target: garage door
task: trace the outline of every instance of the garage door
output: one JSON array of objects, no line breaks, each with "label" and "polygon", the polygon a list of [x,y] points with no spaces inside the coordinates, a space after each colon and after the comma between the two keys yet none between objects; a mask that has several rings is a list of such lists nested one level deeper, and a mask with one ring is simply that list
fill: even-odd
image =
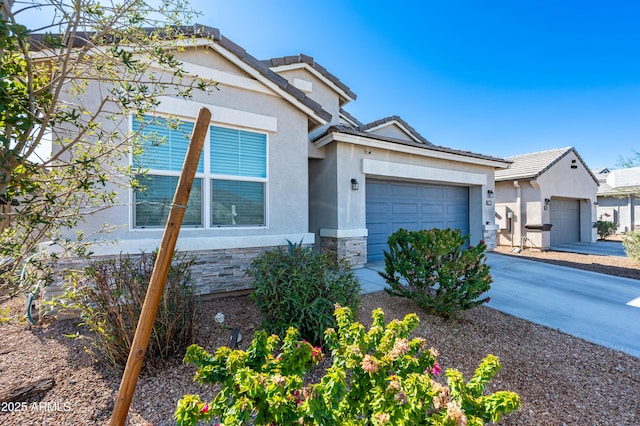
[{"label": "garage door", "polygon": [[469,231],[469,202],[468,187],[434,185],[408,182],[387,181],[366,179],[366,223],[368,231],[367,244],[367,258],[369,262],[383,259],[383,252],[387,247],[387,239],[392,233],[401,228],[412,230],[439,228],[458,228],[466,235]]},{"label": "garage door", "polygon": [[552,226],[551,231],[551,245],[556,245],[566,243],[571,243],[580,241],[580,209],[579,200],[558,198],[552,198],[550,208],[550,218]]}]

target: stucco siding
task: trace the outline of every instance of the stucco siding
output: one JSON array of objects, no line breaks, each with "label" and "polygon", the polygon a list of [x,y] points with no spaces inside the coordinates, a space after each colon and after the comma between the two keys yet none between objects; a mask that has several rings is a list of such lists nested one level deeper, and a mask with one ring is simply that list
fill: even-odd
[{"label": "stucco siding", "polygon": [[[577,221],[578,236],[574,238],[580,241],[595,241],[596,233],[594,229],[596,196],[598,185],[575,151],[572,150],[538,173],[514,180],[507,180],[496,182],[496,213],[502,217],[511,213],[511,218],[496,218],[501,224],[497,242],[501,245],[523,246],[547,250],[553,242],[553,221],[563,217],[565,212],[559,211],[567,206],[562,200],[572,201],[578,208],[578,214],[570,216]],[[555,241],[561,241],[567,237],[559,233]],[[555,219],[552,221],[552,211]],[[554,199],[558,201],[554,206]]]},{"label": "stucco siding", "polygon": [[[487,188],[493,188],[493,168],[479,165],[425,157],[376,148],[366,148],[360,145],[334,142],[325,146],[326,156],[325,160],[312,160],[311,187],[313,201],[311,209],[327,205],[335,201],[337,210],[335,222],[324,219],[325,225],[320,225],[318,221],[312,220],[312,229],[332,227],[342,230],[359,230],[366,229],[366,178],[392,179],[441,184],[455,184],[469,188],[470,208],[471,243],[476,244],[485,237],[485,225],[493,225],[494,221],[493,201],[488,203]],[[314,190],[314,179],[322,182],[320,178],[328,174],[335,175],[335,198],[333,193],[317,184],[322,191]],[[359,190],[351,190],[351,179],[356,179],[359,183]],[[413,175],[404,174],[408,169]]]},{"label": "stucco siding", "polygon": [[[589,199],[592,203],[596,201],[596,195],[598,186],[589,172],[580,162],[574,153],[569,153],[537,179],[542,189],[542,197],[548,198],[552,196],[571,198]],[[572,165],[577,168],[571,168]]]},{"label": "stucco siding", "polygon": [[296,85],[296,78],[311,83],[311,91],[306,93],[307,96],[317,102],[328,112],[332,115],[331,123],[335,124],[339,122],[339,109],[340,107],[338,94],[324,82],[308,71],[303,68],[277,72],[278,74],[285,78],[291,84]]},{"label": "stucco siding", "polygon": [[402,140],[411,141],[415,141],[410,136],[396,125],[386,125],[388,126],[381,127],[370,131],[370,133],[382,136],[389,137]]},{"label": "stucco siding", "polygon": [[251,78],[246,72],[220,55],[220,54],[210,47],[205,47],[197,49],[189,49],[180,53],[180,59],[185,62],[209,68],[244,77]]},{"label": "stucco siding", "polygon": [[336,179],[337,173],[337,152],[334,146],[330,146],[325,149],[325,158],[317,160],[309,160],[309,203],[310,231],[319,235],[321,229],[338,229],[338,216],[336,210],[338,203],[338,195]]},{"label": "stucco siding", "polygon": [[[234,236],[299,234],[308,232],[308,119],[306,115],[281,98],[237,87],[222,86],[219,91],[214,91],[209,94],[195,91],[193,101],[199,105],[224,108],[227,116],[240,116],[248,126],[237,125],[243,120],[232,123],[231,127],[255,131],[245,117],[265,118],[258,127],[267,127],[268,154],[266,195],[266,227],[241,228],[183,228],[179,238],[213,238]],[[89,217],[82,227],[88,235],[100,229],[104,222],[117,226],[110,234],[100,234],[95,237],[111,240],[148,240],[148,246],[157,246],[163,233],[163,229],[131,229],[131,190],[123,189],[118,192],[117,206]],[[190,53],[185,55],[190,60],[209,67],[215,67],[230,71],[234,66],[220,66],[226,62],[210,51]],[[212,124],[230,126],[223,116],[213,114]],[[130,122],[119,123],[118,130],[125,134],[129,131]],[[182,107],[173,112],[179,115],[184,113]],[[196,119],[190,116],[182,116],[183,119]],[[279,243],[286,244],[286,240]]]}]

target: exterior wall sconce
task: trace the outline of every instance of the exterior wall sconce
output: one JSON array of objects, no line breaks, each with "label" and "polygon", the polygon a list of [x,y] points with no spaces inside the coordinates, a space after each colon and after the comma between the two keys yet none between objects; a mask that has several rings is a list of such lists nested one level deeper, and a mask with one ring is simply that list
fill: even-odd
[{"label": "exterior wall sconce", "polygon": [[487,189],[487,194],[488,198],[493,198],[494,196],[494,191],[490,189],[488,191]]},{"label": "exterior wall sconce", "polygon": [[598,201],[595,201],[593,202],[594,206],[598,206],[599,202],[598,204]]},{"label": "exterior wall sconce", "polygon": [[545,198],[544,202],[545,206],[549,206],[551,202],[552,201],[548,198]]},{"label": "exterior wall sconce", "polygon": [[355,191],[357,191],[359,188],[359,182],[354,178],[352,178],[351,181],[351,189]]}]

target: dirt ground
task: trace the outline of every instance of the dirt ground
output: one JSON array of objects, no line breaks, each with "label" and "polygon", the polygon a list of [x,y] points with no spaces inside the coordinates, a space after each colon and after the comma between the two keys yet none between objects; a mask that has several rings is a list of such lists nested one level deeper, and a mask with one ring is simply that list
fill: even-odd
[{"label": "dirt ground", "polygon": [[[359,312],[359,320],[368,325],[372,309],[382,307],[387,319],[400,318],[410,312],[417,312],[422,322],[414,334],[425,337],[440,353],[438,359],[443,368],[459,368],[468,380],[484,355],[491,353],[499,357],[503,368],[489,385],[488,391],[509,390],[517,392],[522,399],[523,407],[500,423],[506,425],[640,425],[640,359],[620,352],[598,346],[562,333],[512,317],[483,306],[464,312],[460,320],[447,322],[419,311],[410,301],[391,297],[381,292],[364,295]],[[74,320],[55,321],[28,329],[21,314],[21,299],[0,301],[0,393],[39,379],[53,378],[54,386],[47,392],[33,399],[0,402],[0,425],[64,425],[107,424],[112,411],[122,372],[109,370],[93,360],[85,350],[91,334]],[[141,375],[130,411],[128,425],[171,425],[176,402],[185,394],[197,393],[208,399],[213,397],[212,389],[193,384],[194,368],[175,359],[162,370]],[[200,305],[196,341],[212,353],[219,346],[228,345],[232,328],[239,327],[244,338],[239,345],[245,349],[254,331],[260,327],[260,314],[245,295],[204,301]],[[506,254],[639,279],[640,266],[628,260],[557,252],[537,252],[526,250],[516,255],[506,248],[496,251]],[[220,311],[227,317],[224,325],[216,324],[213,318]]]},{"label": "dirt ground", "polygon": [[[493,251],[499,253],[564,266],[628,278],[636,279],[640,279],[640,263],[626,257],[602,256],[556,251],[551,250],[543,251],[532,249],[525,249],[518,253],[512,253],[513,248],[506,246],[499,246]],[[607,244],[611,241],[602,241],[597,244]]]}]

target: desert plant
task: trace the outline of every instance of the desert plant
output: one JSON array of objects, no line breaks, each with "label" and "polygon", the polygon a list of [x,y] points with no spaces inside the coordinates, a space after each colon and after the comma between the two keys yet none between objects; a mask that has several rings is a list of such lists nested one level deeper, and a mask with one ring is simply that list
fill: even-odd
[{"label": "desert plant", "polygon": [[381,309],[372,312],[373,324],[367,332],[363,325],[353,321],[351,309],[338,307],[335,312],[338,328],[327,330],[327,341],[331,350],[333,362],[319,382],[312,383],[303,376],[320,358],[320,350],[303,341],[298,341],[297,330],[290,328],[277,354],[279,339],[275,334],[268,338],[263,331],[257,333],[247,352],[222,347],[213,356],[197,345],[191,345],[184,360],[197,366],[196,380],[201,384],[221,383],[220,392],[208,403],[196,395],[186,395],[178,404],[175,417],[179,425],[195,425],[199,420],[210,421],[215,418],[223,425],[286,425],[293,424],[324,425],[478,425],[499,421],[502,416],[516,410],[520,404],[519,395],[505,390],[488,395],[483,395],[486,385],[500,367],[497,357],[490,355],[483,360],[470,381],[466,383],[460,371],[452,369],[446,371],[446,386],[435,380],[440,372],[436,350],[428,347],[423,338],[408,339],[419,322],[417,315],[409,314],[402,320],[393,320],[387,326]]},{"label": "desert plant", "polygon": [[4,309],[0,310],[0,325],[11,322],[12,317],[10,311],[10,306],[6,306]]},{"label": "desert plant", "polygon": [[379,273],[391,287],[385,290],[391,295],[409,298],[427,312],[446,317],[454,316],[458,311],[469,309],[489,301],[488,297],[482,297],[490,288],[492,280],[485,257],[486,245],[482,241],[476,246],[463,247],[468,242],[459,229],[435,229],[412,231],[400,228],[388,238],[389,250],[384,252],[385,262],[385,270]]},{"label": "desert plant", "polygon": [[[118,257],[92,262],[86,270],[84,278],[73,279],[66,285],[63,295],[54,299],[51,303],[55,309],[79,312],[84,325],[95,333],[92,338],[93,346],[100,357],[113,367],[124,366],[127,360],[146,294],[157,253],[143,253],[138,256],[122,255]],[[179,353],[183,353],[186,347],[192,343],[195,323],[196,304],[190,270],[194,259],[183,254],[174,254],[145,357],[146,367],[156,366]]]},{"label": "desert plant", "polygon": [[248,268],[247,273],[254,278],[254,292],[251,296],[265,319],[262,325],[269,333],[275,333],[281,336],[292,326],[297,328],[302,337],[317,345],[322,345],[324,331],[328,328],[336,326],[332,313],[336,303],[355,309],[359,302],[360,283],[347,262],[336,260],[329,255],[306,248],[299,244],[290,243],[287,251],[280,248],[266,252],[254,259]]},{"label": "desert plant", "polygon": [[602,240],[606,239],[607,237],[615,234],[617,230],[617,225],[613,222],[609,221],[605,221],[599,220],[597,223],[597,230],[599,238]]},{"label": "desert plant", "polygon": [[626,233],[622,237],[622,244],[626,253],[628,257],[636,261],[640,261],[640,232],[636,231],[631,231]]}]

